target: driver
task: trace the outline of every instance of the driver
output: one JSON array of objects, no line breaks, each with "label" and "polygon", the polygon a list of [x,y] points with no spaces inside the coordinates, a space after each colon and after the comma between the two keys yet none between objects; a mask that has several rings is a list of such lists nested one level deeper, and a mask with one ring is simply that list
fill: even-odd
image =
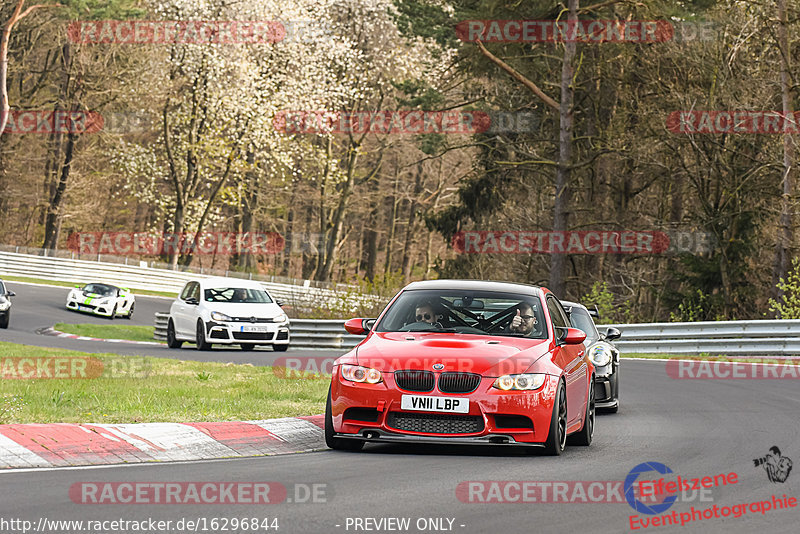
[{"label": "driver", "polygon": [[512,332],[526,334],[530,334],[537,325],[537,320],[530,305],[524,302],[517,305],[516,313],[511,322],[507,331]]},{"label": "driver", "polygon": [[236,302],[243,303],[247,301],[247,290],[243,288],[237,288],[234,292],[233,301]]},{"label": "driver", "polygon": [[426,300],[418,304],[415,310],[415,320],[418,322],[426,322],[432,325],[439,324],[441,327],[440,322],[443,316],[435,313],[433,302]]}]

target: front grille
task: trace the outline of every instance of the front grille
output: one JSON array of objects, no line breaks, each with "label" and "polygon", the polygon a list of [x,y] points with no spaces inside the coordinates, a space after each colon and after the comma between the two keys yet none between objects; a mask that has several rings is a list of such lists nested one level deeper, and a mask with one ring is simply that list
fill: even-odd
[{"label": "front grille", "polygon": [[481,377],[479,374],[456,372],[445,372],[440,375],[439,380],[439,390],[444,393],[469,393],[475,390],[480,383]]},{"label": "front grille", "polygon": [[479,416],[439,414],[416,414],[401,412],[389,412],[387,425],[398,430],[435,434],[469,434],[481,432],[484,428],[483,418]]},{"label": "front grille", "polygon": [[269,323],[273,322],[271,318],[244,317],[232,317],[232,322],[237,322],[260,323]]},{"label": "front grille", "polygon": [[395,382],[399,388],[407,391],[422,392],[428,392],[433,390],[435,379],[434,373],[429,371],[415,370],[401,370],[394,373]]},{"label": "front grille", "polygon": [[236,340],[247,340],[268,341],[273,339],[274,333],[272,332],[232,332],[233,338]]}]

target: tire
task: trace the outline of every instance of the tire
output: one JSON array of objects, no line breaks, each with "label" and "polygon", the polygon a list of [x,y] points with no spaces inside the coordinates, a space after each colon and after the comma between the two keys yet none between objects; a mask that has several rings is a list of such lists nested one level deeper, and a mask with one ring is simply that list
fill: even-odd
[{"label": "tire", "polygon": [[332,420],[331,399],[331,390],[329,386],[328,398],[326,404],[324,432],[326,445],[333,450],[356,452],[361,450],[364,446],[364,442],[360,440],[343,439],[334,437],[334,432]]},{"label": "tire", "polygon": [[117,305],[115,304],[109,317],[109,320],[114,320],[117,314]]},{"label": "tire", "polygon": [[7,329],[9,325],[10,317],[10,311],[8,311],[5,316],[1,319],[0,320],[0,328],[5,329]]},{"label": "tire", "polygon": [[563,453],[566,443],[567,414],[566,405],[566,392],[564,382],[560,380],[554,399],[554,404],[550,427],[544,449],[545,454],[553,456],[558,456]]},{"label": "tire", "polygon": [[571,435],[569,441],[570,445],[587,446],[591,445],[595,423],[595,417],[596,413],[595,406],[594,376],[593,375],[589,385],[589,397],[586,406],[586,411],[582,428],[578,433]]},{"label": "tire", "polygon": [[196,330],[196,346],[197,350],[201,351],[205,351],[210,350],[211,344],[206,341],[205,334],[205,326],[202,319],[198,319]]},{"label": "tire", "polygon": [[240,343],[240,346],[241,350],[246,351],[250,351],[254,350],[255,346],[255,344],[249,343]]},{"label": "tire", "polygon": [[168,325],[166,339],[167,337],[167,346],[171,349],[177,349],[181,347],[183,343],[183,341],[178,340],[175,335],[174,325],[172,320],[170,318]]},{"label": "tire", "polygon": [[289,344],[285,344],[281,345],[273,345],[273,350],[277,352],[284,352],[288,350],[289,346]]},{"label": "tire", "polygon": [[134,312],[134,309],[135,303],[131,303],[131,306],[129,312],[126,316],[126,319],[131,320]]}]

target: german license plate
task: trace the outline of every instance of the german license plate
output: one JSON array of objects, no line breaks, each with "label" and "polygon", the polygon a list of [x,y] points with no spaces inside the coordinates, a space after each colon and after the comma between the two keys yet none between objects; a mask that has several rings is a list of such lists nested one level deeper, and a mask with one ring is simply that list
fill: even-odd
[{"label": "german license plate", "polygon": [[403,410],[420,411],[430,411],[456,413],[469,413],[469,401],[465,398],[458,398],[431,396],[409,395],[402,395],[401,402],[401,407]]},{"label": "german license plate", "polygon": [[84,311],[94,311],[94,308],[88,306],[80,305],[79,306],[79,310]]},{"label": "german license plate", "polygon": [[244,325],[242,326],[241,327],[241,332],[267,332],[268,330],[266,326],[256,326]]}]

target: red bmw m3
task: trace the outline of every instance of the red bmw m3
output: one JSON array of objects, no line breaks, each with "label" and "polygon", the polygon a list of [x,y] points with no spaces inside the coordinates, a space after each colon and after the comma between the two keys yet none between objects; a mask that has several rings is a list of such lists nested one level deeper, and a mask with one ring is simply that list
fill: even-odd
[{"label": "red bmw m3", "polygon": [[334,363],[325,419],[325,439],[330,449],[358,451],[368,442],[388,442],[522,446],[543,449],[547,454],[560,455],[566,444],[590,445],[594,428],[594,369],[584,347],[585,334],[570,325],[560,301],[546,288],[520,284],[467,280],[437,280],[411,283],[396,295],[377,320],[353,318],[344,324],[347,331],[367,338]]}]

